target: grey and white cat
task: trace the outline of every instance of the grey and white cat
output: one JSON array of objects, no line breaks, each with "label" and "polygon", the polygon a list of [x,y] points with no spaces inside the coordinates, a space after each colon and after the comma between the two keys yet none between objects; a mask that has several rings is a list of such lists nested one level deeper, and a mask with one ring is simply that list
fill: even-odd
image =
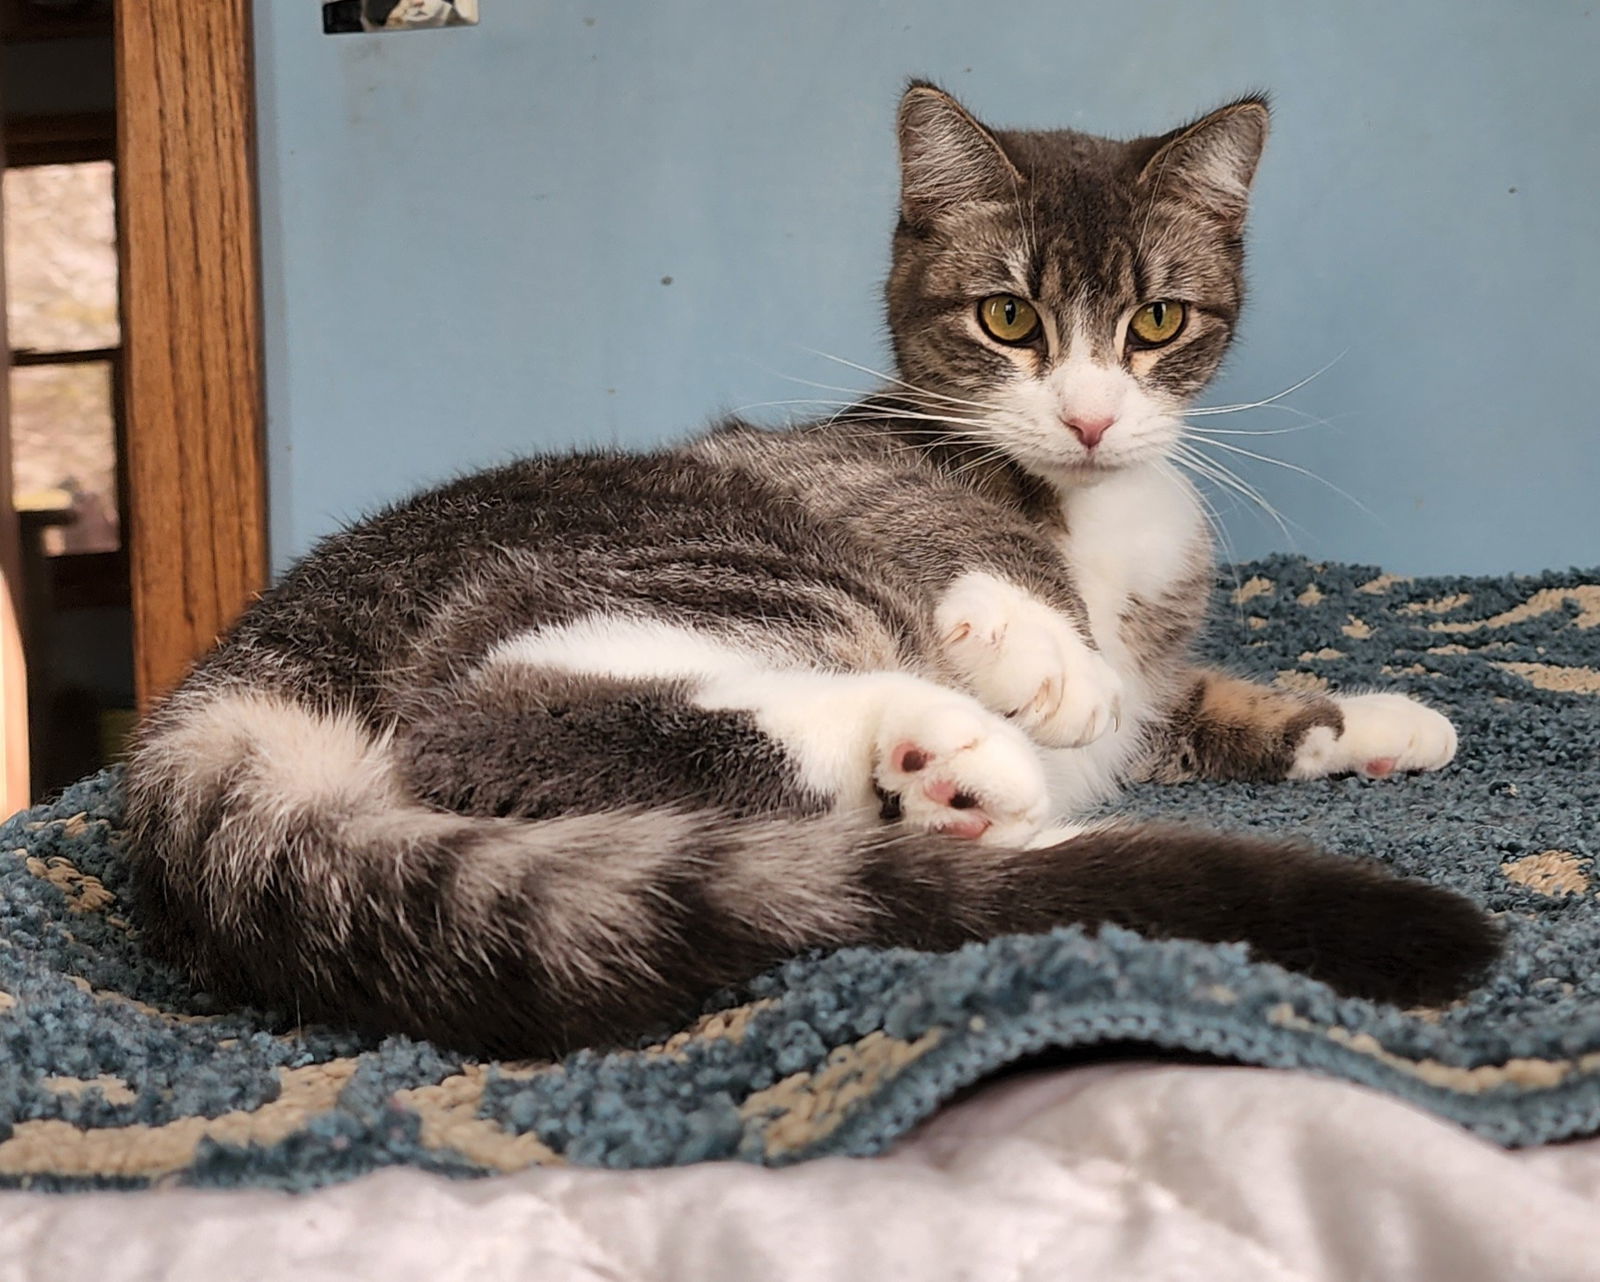
[{"label": "grey and white cat", "polygon": [[941,949],[997,934],[1112,921],[1159,935],[1248,942],[1258,955],[1382,1001],[1440,1003],[1465,991],[1497,952],[1496,932],[1466,899],[1284,841],[1143,825],[1070,825],[1129,777],[1278,779],[1436,769],[1451,761],[1456,735],[1446,718],[1398,694],[1305,697],[1193,666],[1188,653],[1207,609],[1213,558],[1199,500],[1172,462],[1186,407],[1217,371],[1239,315],[1246,197],[1269,126],[1264,102],[1246,98],[1164,136],[1119,143],[1072,132],[994,132],[933,86],[913,84],[898,113],[903,188],[887,303],[899,374],[889,391],[828,420],[770,432],[734,420],[673,449],[536,457],[427,491],[325,541],[255,605],[146,724],[126,774],[131,844],[150,941],[211,990],[311,1017],[424,1036],[480,1052],[537,1055],[640,1038],[690,1013],[710,994],[803,950],[859,943]]}]

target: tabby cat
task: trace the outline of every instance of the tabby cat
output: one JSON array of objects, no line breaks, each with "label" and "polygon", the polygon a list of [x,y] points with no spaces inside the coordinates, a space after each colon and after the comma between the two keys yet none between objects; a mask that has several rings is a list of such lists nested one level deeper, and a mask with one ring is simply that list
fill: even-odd
[{"label": "tabby cat", "polygon": [[1495,931],[1464,898],[1287,841],[1138,824],[1065,825],[1132,777],[1272,780],[1439,769],[1456,750],[1447,719],[1395,693],[1321,697],[1269,689],[1191,663],[1189,651],[1206,612],[1214,564],[1200,501],[1174,464],[1186,407],[1215,374],[1238,321],[1247,195],[1269,125],[1265,102],[1247,97],[1163,136],[1119,143],[1070,131],[992,131],[933,85],[913,83],[898,111],[902,190],[886,304],[898,371],[888,390],[828,419],[774,431],[731,420],[689,442],[643,454],[596,451],[530,458],[417,495],[323,542],[257,603],[145,724],[126,777],[132,848],[150,942],[211,991],[316,1019],[428,1038],[474,1052],[537,1057],[631,1041],[673,1025],[715,992],[800,951],[857,944],[942,950],[998,934],[1114,922],[1156,935],[1248,943],[1256,955],[1380,1001],[1442,1004],[1466,990],[1496,954]]}]

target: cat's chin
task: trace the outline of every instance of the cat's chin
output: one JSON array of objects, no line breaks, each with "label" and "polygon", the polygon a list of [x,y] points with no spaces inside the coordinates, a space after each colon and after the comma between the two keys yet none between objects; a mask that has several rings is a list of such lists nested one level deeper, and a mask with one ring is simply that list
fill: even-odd
[{"label": "cat's chin", "polygon": [[1094,485],[1152,462],[1158,457],[1152,453],[1141,451],[1136,453],[1105,457],[1095,456],[1076,459],[1025,462],[1024,466],[1041,479],[1059,489],[1079,488]]}]

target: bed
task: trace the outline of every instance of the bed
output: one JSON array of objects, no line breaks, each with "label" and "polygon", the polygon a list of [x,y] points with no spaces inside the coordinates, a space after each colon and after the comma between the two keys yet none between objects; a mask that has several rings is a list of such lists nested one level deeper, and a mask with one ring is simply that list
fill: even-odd
[{"label": "bed", "polygon": [[1398,1011],[1344,998],[1232,949],[1077,930],[994,941],[945,956],[860,950],[799,959],[713,1002],[697,1022],[643,1047],[549,1064],[484,1064],[395,1037],[376,1044],[264,1013],[221,1009],[143,956],[126,886],[115,774],[84,781],[52,805],[11,819],[0,844],[0,1185],[0,1277],[773,1278],[805,1277],[1552,1278],[1595,1276],[1584,1238],[1599,1196],[1600,1070],[1600,911],[1590,842],[1600,808],[1600,573],[1571,571],[1522,578],[1406,580],[1368,568],[1276,558],[1223,573],[1211,646],[1235,668],[1294,685],[1400,687],[1430,699],[1456,718],[1465,747],[1450,771],[1404,781],[1135,788],[1123,809],[1302,832],[1335,851],[1368,854],[1473,894],[1503,921],[1509,955],[1480,991],[1448,1010]]}]

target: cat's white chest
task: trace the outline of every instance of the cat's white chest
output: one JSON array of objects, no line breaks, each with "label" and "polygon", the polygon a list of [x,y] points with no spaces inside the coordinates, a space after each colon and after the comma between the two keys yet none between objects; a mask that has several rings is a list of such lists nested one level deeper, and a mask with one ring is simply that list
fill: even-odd
[{"label": "cat's white chest", "polygon": [[1085,605],[1095,645],[1123,679],[1124,693],[1119,726],[1086,747],[1048,752],[1053,801],[1070,814],[1113,795],[1139,748],[1144,724],[1158,711],[1152,690],[1127,642],[1122,621],[1131,600],[1158,601],[1190,574],[1198,550],[1206,545],[1205,515],[1193,487],[1171,470],[1152,467],[1115,474],[1096,484],[1067,491],[1061,498],[1067,529],[1058,542]]},{"label": "cat's white chest", "polygon": [[1097,484],[1069,491],[1061,499],[1068,532],[1058,541],[1087,609],[1095,641],[1109,660],[1121,670],[1130,666],[1130,656],[1123,641],[1121,621],[1131,599],[1158,600],[1191,571],[1198,544],[1205,540],[1204,514],[1195,491],[1182,477],[1169,470],[1151,467],[1114,475]]}]

